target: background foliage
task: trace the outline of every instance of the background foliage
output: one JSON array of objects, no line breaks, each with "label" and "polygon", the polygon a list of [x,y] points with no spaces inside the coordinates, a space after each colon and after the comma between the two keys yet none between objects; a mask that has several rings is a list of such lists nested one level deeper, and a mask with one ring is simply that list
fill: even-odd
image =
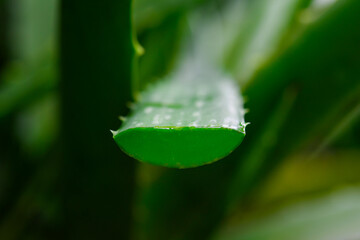
[{"label": "background foliage", "polygon": [[[21,0],[1,0],[0,6],[0,239],[242,239],[246,240],[285,239],[360,239],[360,123],[360,1],[354,0],[147,0],[124,1]],[[170,169],[137,162],[124,154],[117,148],[109,130],[119,128],[118,115],[127,115],[129,102],[146,87],[171,74],[185,55],[190,59],[200,55],[231,76],[240,84],[248,113],[244,117],[250,123],[243,143],[227,157],[213,164],[186,170]],[[138,41],[146,51],[140,57]]]}]

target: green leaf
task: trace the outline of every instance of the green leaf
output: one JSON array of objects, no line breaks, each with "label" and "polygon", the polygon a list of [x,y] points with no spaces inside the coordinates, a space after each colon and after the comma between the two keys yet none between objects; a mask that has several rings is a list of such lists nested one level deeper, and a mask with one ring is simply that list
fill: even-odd
[{"label": "green leaf", "polygon": [[[241,145],[232,154],[220,161],[197,168],[181,169],[162,168],[153,166],[145,171],[147,175],[154,175],[153,169],[158,170],[153,181],[140,186],[138,199],[135,212],[136,222],[135,238],[140,239],[207,239],[221,219],[226,189],[226,183],[229,179],[229,168],[233,168],[233,161],[239,161],[235,156],[244,149]],[[221,73],[218,66],[222,66],[224,51],[228,43],[232,41],[237,29],[238,23],[242,20],[243,14],[246,10],[242,1],[233,1],[220,10],[218,5],[213,5],[191,15],[189,22],[190,28],[188,37],[190,49],[183,54],[193,60],[200,56],[200,58],[204,64],[209,62],[216,68],[200,70],[204,75],[208,75],[208,71]],[[139,168],[149,168],[148,164],[141,164]],[[196,79],[203,82],[205,88],[207,83],[206,79]],[[223,144],[218,140],[217,145]]]},{"label": "green leaf", "polygon": [[186,65],[163,81],[156,84],[143,93],[141,100],[134,108],[134,112],[118,131],[114,132],[114,137],[119,146],[132,157],[142,161],[164,166],[182,168],[195,167],[213,162],[227,155],[240,144],[245,134],[244,111],[242,107],[242,101],[239,95],[239,90],[234,81],[222,73],[218,72],[212,68],[186,61]]},{"label": "green leaf", "polygon": [[[196,167],[216,161],[230,154],[241,142],[245,134],[244,112],[240,92],[234,80],[221,70],[221,63],[224,53],[223,41],[215,37],[210,45],[205,38],[212,36],[215,30],[222,33],[226,33],[221,24],[223,19],[219,14],[213,20],[208,17],[209,13],[218,14],[217,9],[211,8],[201,11],[197,11],[188,18],[193,32],[188,31],[183,44],[182,52],[177,62],[177,66],[174,71],[157,84],[150,86],[141,96],[139,101],[134,107],[133,113],[118,131],[114,132],[114,138],[120,147],[131,156],[142,161],[163,166],[178,168]],[[227,42],[231,37],[223,37]],[[202,45],[211,46],[207,49]],[[204,23],[204,19],[208,19],[208,22]],[[226,20],[228,26],[230,21]]]},{"label": "green leaf", "polygon": [[85,0],[62,0],[61,5],[61,28],[60,49],[61,83],[60,87],[61,105],[61,134],[63,154],[62,159],[63,168],[61,173],[63,211],[62,229],[67,239],[127,239],[131,228],[131,208],[134,183],[135,162],[121,152],[113,141],[109,129],[113,128],[118,124],[117,115],[128,113],[126,103],[132,100],[131,90],[133,78],[133,68],[136,63],[131,10],[131,0],[113,0],[109,1]]},{"label": "green leaf", "polygon": [[360,233],[359,229],[360,219],[360,208],[358,203],[360,200],[360,192],[358,186],[353,188],[343,189],[320,198],[308,200],[297,204],[293,204],[266,217],[260,218],[241,225],[230,227],[217,235],[214,239],[229,240],[241,239],[244,240],[265,240],[269,239],[286,240],[291,239],[295,240],[306,239],[316,239],[320,240],[337,239],[357,239]]}]

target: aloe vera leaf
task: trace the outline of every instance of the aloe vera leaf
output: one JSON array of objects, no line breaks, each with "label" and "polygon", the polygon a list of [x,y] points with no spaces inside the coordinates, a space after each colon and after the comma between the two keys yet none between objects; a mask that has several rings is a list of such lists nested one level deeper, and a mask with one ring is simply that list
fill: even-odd
[{"label": "aloe vera leaf", "polygon": [[225,75],[210,68],[189,62],[167,79],[151,87],[142,94],[142,98],[134,108],[134,113],[126,120],[121,128],[114,133],[114,138],[120,147],[131,156],[142,161],[163,166],[181,168],[195,167],[213,162],[227,155],[240,144],[245,134],[245,124],[243,116],[242,101],[239,95],[239,90],[234,81]]},{"label": "aloe vera leaf", "polygon": [[63,155],[63,166],[61,174],[63,211],[62,231],[66,239],[128,239],[131,226],[131,209],[134,180],[135,162],[121,152],[113,141],[109,129],[115,128],[118,123],[117,116],[127,114],[128,110],[126,103],[132,100],[131,87],[136,54],[133,37],[133,29],[131,17],[131,0],[123,0],[100,1],[94,0],[63,0],[61,4],[61,28],[60,49],[61,83],[60,87],[61,101],[61,131]]},{"label": "aloe vera leaf", "polygon": [[[238,162],[237,153],[244,150],[240,145],[232,154],[220,161],[198,168],[182,169],[184,170],[158,168],[152,167],[160,170],[153,182],[142,185],[139,191],[138,202],[136,210],[136,238],[143,239],[205,239],[210,236],[222,217],[222,212],[226,190],[226,184],[229,180],[229,169],[233,167],[233,161]],[[222,52],[226,44],[232,41],[233,37],[232,27],[238,26],[237,20],[242,21],[245,4],[238,1],[232,1],[232,3],[219,11],[218,6],[213,5],[196,14],[191,16],[189,23],[191,27],[190,38],[192,41],[190,45],[191,55],[204,57],[216,66],[221,65],[224,53]],[[143,163],[140,168],[147,165]],[[168,227],[163,229],[164,224]],[[167,219],[172,219],[171,223]]]},{"label": "aloe vera leaf", "polygon": [[[205,239],[210,236],[222,217],[222,212],[226,190],[226,184],[229,180],[229,168],[233,168],[233,161],[238,162],[237,154],[245,149],[241,146],[223,160],[197,168],[181,169],[183,170],[156,167],[152,165],[151,170],[155,168],[157,171],[153,181],[140,186],[135,215],[136,225],[135,238],[142,239]],[[191,17],[189,24],[191,27],[190,38],[192,41],[190,45],[191,56],[202,56],[216,66],[221,65],[221,60],[223,53],[218,49],[223,49],[222,44],[231,41],[233,34],[229,32],[233,25],[227,26],[243,18],[239,14],[244,13],[243,4],[236,0],[233,4],[229,5],[219,11],[218,6],[212,6],[204,11]],[[138,167],[148,167],[148,164],[142,164]],[[227,16],[228,10],[232,13]],[[163,228],[164,224],[168,227]],[[209,24],[213,26],[206,26]]]},{"label": "aloe vera leaf", "polygon": [[[134,108],[134,112],[118,131],[114,132],[114,138],[120,147],[131,156],[142,161],[164,166],[182,168],[195,167],[213,162],[227,155],[241,143],[245,133],[245,123],[243,117],[242,100],[235,82],[218,68],[222,54],[209,54],[200,47],[209,31],[200,31],[204,28],[222,30],[219,25],[222,19],[220,13],[215,20],[205,24],[193,24],[192,29],[196,34],[191,33],[185,38],[183,50],[178,61],[178,66],[173,73],[143,93],[139,102]],[[213,47],[210,52],[218,53],[217,49]],[[139,139],[145,144],[138,145]],[[198,22],[203,23],[203,19],[197,19]],[[220,145],[215,142],[225,143]],[[210,147],[213,151],[207,151]],[[221,43],[213,39],[217,43]],[[205,14],[201,13],[206,18]]]}]

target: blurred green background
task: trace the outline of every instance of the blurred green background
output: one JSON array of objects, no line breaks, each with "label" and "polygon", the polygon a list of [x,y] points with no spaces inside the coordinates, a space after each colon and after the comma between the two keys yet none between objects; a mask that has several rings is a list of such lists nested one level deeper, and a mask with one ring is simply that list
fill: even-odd
[{"label": "blurred green background", "polygon": [[[163,239],[326,240],[360,240],[360,0],[141,0],[130,1],[60,0],[0,0],[0,239]],[[244,142],[229,156],[213,164],[187,170],[169,169],[138,162],[122,153],[113,140],[110,129],[117,129],[121,123],[118,117],[127,115],[133,98],[149,85],[164,78],[174,70],[186,51],[215,61],[217,67],[229,73],[240,85],[248,112],[244,117],[249,124]],[[137,56],[138,41],[145,50],[143,55]]]}]

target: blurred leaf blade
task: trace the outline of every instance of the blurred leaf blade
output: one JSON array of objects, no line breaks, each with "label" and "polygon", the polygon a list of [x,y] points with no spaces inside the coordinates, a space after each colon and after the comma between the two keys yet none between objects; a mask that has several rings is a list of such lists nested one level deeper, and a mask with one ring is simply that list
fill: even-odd
[{"label": "blurred leaf blade", "polygon": [[355,187],[338,191],[322,198],[310,200],[295,204],[262,219],[256,220],[249,224],[245,224],[239,229],[234,228],[218,235],[215,239],[249,239],[253,240],[272,239],[303,239],[350,239],[357,238],[360,234],[358,226],[360,221],[360,210],[357,203],[359,200],[359,189]]},{"label": "blurred leaf blade", "polygon": [[181,12],[172,14],[166,17],[166,19],[160,25],[153,28],[149,28],[141,32],[139,36],[139,41],[145,50],[144,54],[139,59],[138,77],[139,85],[139,90],[144,90],[148,85],[153,83],[162,78],[171,71],[176,63],[177,56],[180,51],[181,40],[185,31],[185,12]]},{"label": "blurred leaf blade", "polygon": [[280,130],[292,108],[297,94],[294,89],[287,89],[284,94],[278,105],[274,108],[271,116],[263,127],[261,134],[257,139],[256,145],[252,145],[252,149],[248,150],[244,161],[238,166],[230,186],[228,198],[229,210],[233,210],[232,207],[236,203],[250,190],[253,185],[257,184],[256,177],[263,166],[267,156],[276,145],[278,141],[277,137]]},{"label": "blurred leaf blade", "polygon": [[53,49],[56,41],[56,30],[58,15],[57,8],[58,4],[58,0],[39,0],[35,1],[17,0],[9,1],[10,19],[9,23],[11,24],[10,35],[12,57],[23,61],[30,62],[36,61],[40,53],[44,52],[46,50]]},{"label": "blurred leaf blade", "polygon": [[31,65],[25,63],[19,64],[15,63],[7,68],[7,73],[3,73],[3,82],[0,91],[0,119],[10,114],[23,108],[47,94],[56,90],[57,80],[56,76],[57,72],[57,68],[54,54],[44,54],[43,57]]},{"label": "blurred leaf blade", "polygon": [[[360,22],[357,12],[360,6],[358,1],[343,1],[342,4],[334,5],[324,15],[303,31],[302,35],[297,38],[294,44],[276,59],[260,71],[245,90],[245,94],[249,99],[247,106],[250,110],[248,117],[253,126],[262,125],[266,116],[271,114],[269,106],[277,103],[279,94],[289,85],[297,86],[298,96],[291,111],[282,127],[278,137],[279,141],[266,158],[263,168],[265,172],[259,171],[259,177],[274,168],[278,162],[303,144],[315,136],[321,131],[328,131],[338,120],[338,114],[342,113],[348,104],[356,104],[359,83],[357,79],[360,74],[357,67],[358,55],[351,46],[355,46],[360,34],[354,28],[354,22]],[[328,41],[334,30],[334,24],[340,27],[343,32],[339,38]],[[250,128],[251,135],[248,139],[251,146],[262,133]],[[333,56],[328,56],[327,49],[335,48],[335,46],[339,46],[332,52]],[[342,56],[343,64],[335,64],[339,56]],[[339,72],[347,74],[340,76]],[[326,56],[326,60],[319,60]]]},{"label": "blurred leaf blade", "polygon": [[125,115],[128,110],[125,104],[132,100],[132,88],[136,58],[132,20],[132,0],[120,1],[115,0],[103,2],[83,0],[79,1],[65,0],[61,2],[60,66],[61,78],[60,92],[61,100],[61,133],[63,156],[61,176],[61,188],[63,207],[63,216],[62,224],[63,238],[74,239],[84,238],[89,239],[126,239],[130,237],[132,204],[134,185],[135,162],[120,151],[112,140],[110,130],[115,128],[119,123],[117,118],[118,114]]},{"label": "blurred leaf blade", "polygon": [[158,24],[165,19],[167,15],[171,15],[176,12],[189,10],[207,0],[167,0],[169,1],[161,0],[155,0],[151,1],[143,0],[135,0],[134,3],[134,13],[135,25],[140,32],[143,28],[147,28]]},{"label": "blurred leaf blade", "polygon": [[251,79],[259,67],[261,67],[267,60],[273,56],[281,45],[287,33],[292,25],[297,14],[302,7],[306,6],[309,1],[307,0],[294,0],[288,1],[274,0],[272,1],[256,1],[249,7],[250,9],[247,16],[247,21],[239,32],[237,39],[231,46],[228,51],[228,55],[227,63],[239,82],[244,86]]}]

